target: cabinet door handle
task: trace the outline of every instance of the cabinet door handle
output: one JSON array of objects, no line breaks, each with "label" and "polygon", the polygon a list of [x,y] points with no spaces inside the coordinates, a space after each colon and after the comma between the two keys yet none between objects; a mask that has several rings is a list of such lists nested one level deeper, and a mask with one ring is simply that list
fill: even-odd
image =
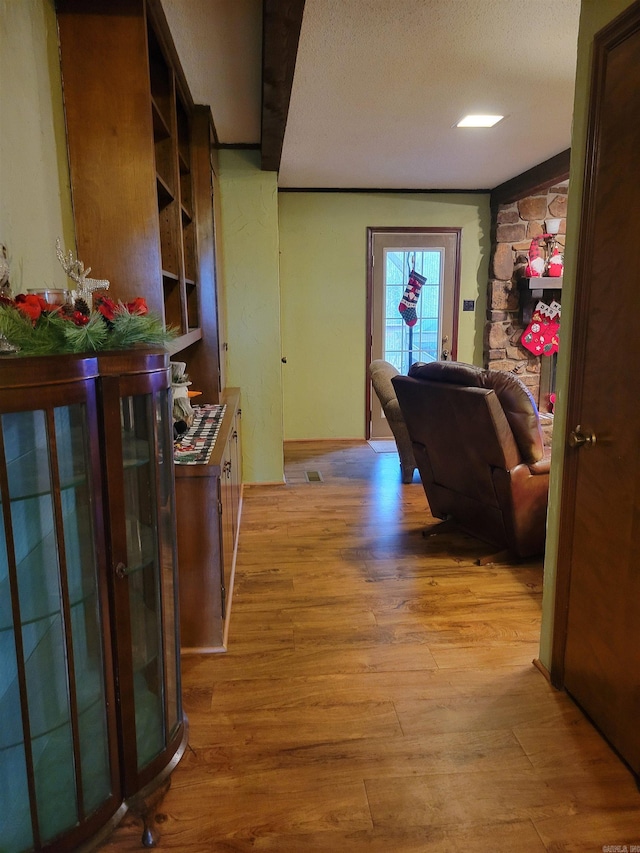
[{"label": "cabinet door handle", "polygon": [[124,563],[120,562],[116,564],[114,571],[117,577],[120,579],[127,577],[130,571]]}]

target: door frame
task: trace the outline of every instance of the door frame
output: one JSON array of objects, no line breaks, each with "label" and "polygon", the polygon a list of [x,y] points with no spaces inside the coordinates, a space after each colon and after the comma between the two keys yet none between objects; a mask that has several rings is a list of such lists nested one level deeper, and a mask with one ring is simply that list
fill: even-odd
[{"label": "door frame", "polygon": [[[570,365],[582,365],[588,348],[587,333],[591,299],[591,285],[592,250],[595,234],[595,208],[600,150],[600,107],[607,69],[607,54],[640,28],[640,4],[633,4],[594,36],[592,54],[583,190],[577,250],[570,355]],[[567,640],[575,520],[573,501],[578,481],[579,454],[569,447],[568,439],[571,429],[580,421],[583,391],[581,371],[569,369],[562,478],[560,497],[559,535],[556,562],[555,598],[550,668],[551,683],[558,689],[564,689],[565,673],[565,652]]]},{"label": "door frame", "polygon": [[453,310],[451,352],[454,361],[457,355],[460,302],[461,250],[462,227],[429,227],[409,226],[379,227],[369,226],[366,230],[367,234],[366,255],[366,328],[365,367],[364,374],[366,378],[365,407],[365,439],[371,439],[371,383],[368,370],[371,360],[373,340],[373,242],[375,234],[399,234],[418,235],[441,234],[453,235],[455,239]]}]

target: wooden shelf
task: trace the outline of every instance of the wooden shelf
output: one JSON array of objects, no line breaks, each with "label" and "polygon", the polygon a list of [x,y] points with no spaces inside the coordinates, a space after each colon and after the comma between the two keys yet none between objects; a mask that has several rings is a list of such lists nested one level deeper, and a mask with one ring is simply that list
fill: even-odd
[{"label": "wooden shelf", "polygon": [[534,290],[562,290],[563,277],[558,277],[542,276],[540,277],[535,277],[523,278],[519,280],[525,289]]},{"label": "wooden shelf", "polygon": [[179,152],[179,162],[180,170],[181,174],[190,174],[190,164],[182,149]]},{"label": "wooden shelf", "polygon": [[170,355],[172,356],[201,340],[203,336],[201,328],[196,328],[176,338],[168,344],[168,350]]},{"label": "wooden shelf", "polygon": [[155,140],[158,141],[165,139],[170,138],[171,134],[170,129],[155,100],[152,95],[151,101],[152,107],[153,127]]},{"label": "wooden shelf", "polygon": [[160,210],[168,204],[175,200],[172,190],[159,173],[156,173],[156,179],[158,199],[158,203]]},{"label": "wooden shelf", "polygon": [[537,300],[542,299],[545,293],[561,293],[562,289],[563,278],[559,277],[542,276],[540,277],[526,277],[519,279],[521,318],[523,325],[527,326],[531,320]]}]

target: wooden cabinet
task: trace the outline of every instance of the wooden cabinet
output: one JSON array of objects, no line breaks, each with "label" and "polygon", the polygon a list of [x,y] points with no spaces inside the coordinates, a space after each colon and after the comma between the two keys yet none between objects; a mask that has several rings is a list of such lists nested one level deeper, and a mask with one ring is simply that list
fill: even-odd
[{"label": "wooden cabinet", "polygon": [[233,573],[235,561],[235,552],[239,528],[239,518],[241,503],[241,479],[240,410],[233,406],[230,413],[231,417],[225,438],[220,477],[221,528],[222,534],[222,568],[221,572],[223,592],[222,603],[222,614],[225,619],[225,646],[228,629],[227,614],[230,610]]},{"label": "wooden cabinet", "polygon": [[181,705],[176,600],[175,520],[167,355],[150,353],[106,353],[97,357],[4,358],[0,363],[0,675],[0,775],[4,802],[0,814],[0,845],[5,853],[39,850],[70,851],[134,807],[143,812],[145,798],[161,786],[186,747],[186,726]]},{"label": "wooden cabinet", "polygon": [[213,126],[209,107],[194,107],[159,0],[57,0],[57,11],[71,184],[78,256],[100,277],[110,279],[109,297],[129,301],[139,295],[179,333],[172,352],[190,347],[190,372],[209,399],[217,400],[220,393],[212,193],[212,158]]},{"label": "wooden cabinet", "polygon": [[176,466],[177,529],[180,570],[180,607],[182,651],[224,651],[227,645],[234,568],[241,507],[241,454],[239,394],[238,389],[228,389],[220,400],[226,409],[209,463],[190,466]]}]

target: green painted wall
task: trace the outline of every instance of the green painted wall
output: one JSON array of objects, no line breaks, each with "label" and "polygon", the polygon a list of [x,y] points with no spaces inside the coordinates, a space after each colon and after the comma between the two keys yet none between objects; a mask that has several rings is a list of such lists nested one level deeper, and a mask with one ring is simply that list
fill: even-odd
[{"label": "green painted wall", "polygon": [[285,440],[365,437],[366,328],[366,227],[408,226],[462,227],[461,299],[476,299],[476,313],[459,313],[458,360],[481,364],[488,272],[490,215],[488,195],[462,194],[340,193],[279,193],[280,275],[282,310],[282,354],[288,359],[283,371]]},{"label": "green painted wall", "polygon": [[76,251],[68,172],[55,13],[53,0],[0,0],[0,242],[6,245],[11,266],[11,284],[14,292],[21,292],[29,288],[66,286],[67,278],[56,258],[55,241],[59,236],[66,248]]},{"label": "green painted wall", "polygon": [[282,387],[280,337],[280,303],[278,257],[277,173],[260,171],[260,153],[252,150],[220,150],[219,176],[220,220],[218,224],[220,251],[218,260],[224,282],[222,311],[226,314],[225,332],[228,345],[226,368],[226,385],[241,387],[243,462],[244,482],[283,482],[283,446]]},{"label": "green painted wall", "polygon": [[559,353],[554,431],[554,451],[552,460],[546,554],[545,560],[540,660],[548,670],[551,664],[557,559],[563,466],[563,449],[560,442],[566,428],[566,395],[570,371],[579,367],[570,363],[571,338],[576,274],[576,261],[582,200],[592,49],[594,35],[632,3],[628,0],[582,0],[580,20],[571,152],[570,189],[568,205],[565,262],[562,302],[562,347]]}]

